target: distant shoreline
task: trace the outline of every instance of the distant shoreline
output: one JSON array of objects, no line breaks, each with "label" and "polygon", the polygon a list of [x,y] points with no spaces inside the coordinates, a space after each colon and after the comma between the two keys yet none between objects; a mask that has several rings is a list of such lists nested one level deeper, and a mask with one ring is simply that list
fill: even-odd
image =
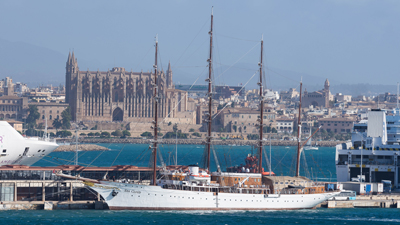
[{"label": "distant shoreline", "polygon": [[[87,149],[81,149],[88,151],[93,150],[94,146],[98,146],[102,149],[95,149],[97,150],[104,150],[104,147],[92,144],[101,143],[115,143],[146,144],[151,144],[151,139],[144,139],[126,138],[122,139],[118,138],[86,138],[84,139],[80,139],[79,142],[80,143],[88,145]],[[159,143],[164,144],[168,144],[175,145],[177,141],[177,143],[181,145],[183,144],[192,145],[200,145],[204,144],[204,140],[199,138],[200,139],[159,139]],[[231,139],[223,140],[219,139],[217,140],[213,140],[211,144],[216,145],[256,145],[258,141],[252,140],[243,140]],[[295,141],[271,140],[271,146],[297,146],[297,142]],[[318,146],[323,147],[334,147],[338,144],[345,142],[343,141],[318,141]],[[75,145],[61,145],[59,148],[62,146],[74,146],[72,147],[68,147],[75,151]],[[269,141],[267,139],[263,145],[269,145]],[[62,140],[68,142],[74,142],[70,139]],[[67,150],[60,150],[56,149],[59,151],[69,151]],[[315,144],[315,142],[312,143]]]}]

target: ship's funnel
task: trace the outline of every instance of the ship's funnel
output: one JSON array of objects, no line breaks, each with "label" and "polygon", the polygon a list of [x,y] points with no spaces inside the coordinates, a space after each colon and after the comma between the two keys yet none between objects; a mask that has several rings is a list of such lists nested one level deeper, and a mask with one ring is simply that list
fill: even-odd
[{"label": "ship's funnel", "polygon": [[[386,144],[387,140],[386,116],[384,111],[369,111],[368,114],[368,121],[367,136],[375,139],[374,141],[378,144]],[[378,139],[382,139],[379,142]]]},{"label": "ship's funnel", "polygon": [[191,165],[190,167],[189,165],[189,170],[191,175],[198,175],[199,173],[199,167],[196,165]]}]

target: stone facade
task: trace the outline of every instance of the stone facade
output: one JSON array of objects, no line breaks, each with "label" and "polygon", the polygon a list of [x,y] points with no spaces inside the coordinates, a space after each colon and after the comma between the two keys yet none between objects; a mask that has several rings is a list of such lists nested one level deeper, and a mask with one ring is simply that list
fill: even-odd
[{"label": "stone facade", "polygon": [[292,133],[294,128],[294,119],[290,118],[281,117],[276,119],[276,125],[278,133]]},{"label": "stone facade", "polygon": [[331,96],[329,88],[331,87],[327,78],[325,82],[324,89],[322,90],[317,91],[313,92],[307,92],[307,90],[304,91],[302,102],[302,108],[307,108],[311,105],[314,107],[322,107],[329,108],[329,100],[333,100],[333,96]]},{"label": "stone facade", "polygon": [[48,127],[52,127],[52,122],[56,119],[62,120],[61,114],[68,106],[69,105],[65,103],[47,102],[31,102],[33,103],[29,103],[29,105],[36,105],[40,114],[40,118],[36,121],[37,125],[41,124],[44,128],[45,124],[47,118],[47,123]]},{"label": "stone facade", "polygon": [[319,124],[321,127],[321,129],[323,129],[327,131],[328,132],[332,132],[336,134],[341,133],[350,133],[352,130],[354,123],[356,120],[355,119],[351,117],[345,118],[337,117],[339,118],[325,118],[319,119]]},{"label": "stone facade", "polygon": [[0,97],[0,119],[3,120],[7,120],[11,119],[18,120],[26,119],[28,106],[28,99],[24,97],[20,97],[11,95],[5,95]]},{"label": "stone facade", "polygon": [[[226,132],[237,133],[243,133],[258,134],[259,132],[257,125],[259,123],[258,120],[260,116],[260,112],[258,109],[238,108],[228,109],[223,110],[220,114],[221,120],[223,127]],[[264,126],[269,127],[267,126],[275,127],[276,111],[270,108],[264,108]]]},{"label": "stone facade", "polygon": [[[108,71],[80,71],[73,51],[72,56],[69,54],[66,66],[66,94],[65,98],[71,109],[72,119],[79,122],[81,121],[86,122],[94,121],[101,122],[151,122],[153,117],[153,110],[154,100],[153,95],[154,77],[153,72],[127,72],[123,67],[116,67]],[[159,117],[164,118],[169,117],[173,117],[179,112],[186,111],[187,107],[187,92],[174,89],[172,82],[172,72],[170,64],[166,73],[160,70],[158,74],[159,110]]]},{"label": "stone facade", "polygon": [[0,83],[0,93],[3,95],[9,96],[14,95],[14,85],[12,81],[12,78],[8,77],[5,77],[7,78],[1,80]]}]

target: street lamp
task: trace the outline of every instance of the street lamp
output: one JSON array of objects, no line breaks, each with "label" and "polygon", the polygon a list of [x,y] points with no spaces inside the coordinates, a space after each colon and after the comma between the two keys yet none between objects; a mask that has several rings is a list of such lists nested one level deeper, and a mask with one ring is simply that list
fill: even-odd
[{"label": "street lamp", "polygon": [[362,183],[362,179],[363,175],[362,175],[363,159],[363,139],[364,139],[362,134],[361,134],[357,132],[355,133],[361,137],[361,150],[360,148],[361,154],[361,158],[360,162],[361,160],[360,167],[360,181],[358,182]]}]

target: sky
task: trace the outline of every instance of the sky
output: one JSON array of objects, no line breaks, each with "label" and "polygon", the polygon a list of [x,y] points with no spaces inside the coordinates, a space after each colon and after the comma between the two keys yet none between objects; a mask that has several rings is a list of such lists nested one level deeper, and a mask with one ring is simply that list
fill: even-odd
[{"label": "sky", "polygon": [[[80,70],[107,70],[115,66],[124,67],[129,71],[151,70],[154,63],[154,38],[158,34],[161,67],[166,70],[170,61],[174,75],[174,82],[186,84],[205,84],[202,76],[206,76],[209,45],[210,14],[213,5],[214,21],[214,45],[213,49],[214,75],[216,84],[227,84],[246,83],[258,69],[257,64],[260,59],[260,41],[262,36],[264,41],[264,60],[267,76],[285,76],[285,71],[293,75],[286,81],[293,83],[299,81],[302,75],[322,80],[328,79],[334,83],[352,84],[364,83],[390,85],[397,83],[400,72],[400,1],[394,0],[284,0],[208,1],[192,1],[174,0],[152,1],[98,0],[94,1],[14,0],[0,0],[0,39],[10,42],[32,45],[63,55],[62,62],[53,73],[58,77],[65,77],[65,64],[69,51],[74,51],[77,58]],[[22,62],[14,68],[16,73],[28,66]]]}]

